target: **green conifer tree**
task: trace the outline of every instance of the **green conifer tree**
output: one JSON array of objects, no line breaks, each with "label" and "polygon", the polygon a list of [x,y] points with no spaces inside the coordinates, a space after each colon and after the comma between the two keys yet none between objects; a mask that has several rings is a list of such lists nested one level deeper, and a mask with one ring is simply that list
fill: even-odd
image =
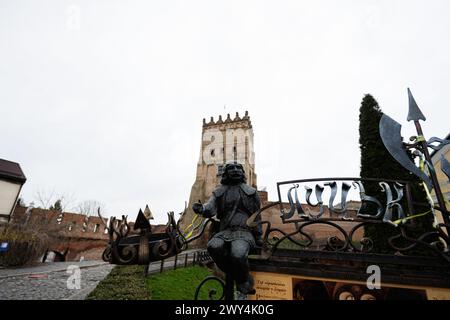
[{"label": "green conifer tree", "polygon": [[61,201],[59,198],[54,204],[54,205],[49,208],[50,210],[59,211],[57,212],[62,212],[62,206]]},{"label": "green conifer tree", "polygon": [[[405,169],[389,154],[382,141],[379,132],[379,123],[383,114],[376,100],[370,94],[366,94],[363,98],[360,109],[359,122],[359,126],[361,159],[360,176],[363,178],[374,178],[412,181],[412,197],[414,202],[426,204],[427,202],[426,195],[422,187],[418,178]],[[367,226],[365,229],[365,237],[372,239],[374,246],[373,251],[379,253],[393,253],[394,250],[389,246],[388,241],[389,238],[399,233],[399,229],[388,224]],[[432,229],[432,214],[415,219],[409,223],[413,230],[411,235],[418,235]],[[386,198],[385,194],[377,183],[365,183],[366,193],[379,199],[384,207],[386,203]],[[406,215],[416,214],[427,210],[425,205],[415,205],[412,212],[408,212],[406,200],[404,197],[402,204]],[[422,254],[427,251],[419,247],[413,252]],[[402,242],[396,242],[398,245]]]}]

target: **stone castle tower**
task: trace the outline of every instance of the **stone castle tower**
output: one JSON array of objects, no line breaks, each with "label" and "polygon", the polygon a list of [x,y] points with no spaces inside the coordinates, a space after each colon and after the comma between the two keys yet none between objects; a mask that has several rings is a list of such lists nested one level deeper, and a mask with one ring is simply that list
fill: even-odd
[{"label": "stone castle tower", "polygon": [[197,167],[196,179],[192,187],[189,200],[189,204],[186,212],[182,217],[180,223],[180,228],[183,232],[192,221],[194,216],[192,205],[199,200],[203,203],[207,201],[215,188],[219,185],[224,164],[228,161],[235,160],[243,165],[247,179],[247,184],[257,188],[257,183],[255,169],[255,156],[253,146],[253,128],[247,110],[241,119],[237,111],[233,120],[229,113],[224,121],[220,115],[218,120],[214,121],[213,116],[209,122],[203,119],[202,138],[199,159]]}]

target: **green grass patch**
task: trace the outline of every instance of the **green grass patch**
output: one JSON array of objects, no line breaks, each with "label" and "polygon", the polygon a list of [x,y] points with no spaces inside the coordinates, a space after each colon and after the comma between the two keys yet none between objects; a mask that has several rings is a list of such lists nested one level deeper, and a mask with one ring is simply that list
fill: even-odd
[{"label": "green grass patch", "polygon": [[[212,275],[210,271],[206,268],[197,266],[190,267],[167,271],[149,276],[147,280],[147,284],[151,293],[152,300],[193,300],[195,293],[197,287],[205,277]],[[217,281],[208,281],[203,285],[198,300],[209,300],[208,294],[210,289],[216,290],[215,300],[222,295],[222,288]]]},{"label": "green grass patch", "polygon": [[98,285],[88,296],[85,300],[150,300],[150,291],[147,287],[143,272],[145,266],[140,266],[134,265],[132,266],[116,266],[105,279],[102,280]]},{"label": "green grass patch", "polygon": [[[89,294],[86,300],[193,300],[197,286],[208,276],[212,275],[210,271],[205,267],[195,266],[166,271],[161,273],[150,275],[146,278],[143,277],[144,266],[134,266],[116,266],[106,278],[100,282],[96,288]],[[201,289],[199,297],[200,300],[208,300],[209,289],[216,290],[215,300],[222,294],[222,289],[220,285],[217,281],[208,281]]]}]

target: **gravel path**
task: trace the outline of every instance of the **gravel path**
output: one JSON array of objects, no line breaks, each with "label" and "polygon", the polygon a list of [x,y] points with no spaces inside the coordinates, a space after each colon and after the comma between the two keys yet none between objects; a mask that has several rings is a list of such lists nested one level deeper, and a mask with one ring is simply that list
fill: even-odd
[{"label": "gravel path", "polygon": [[[0,269],[0,300],[83,300],[97,285],[103,278],[107,276],[114,266],[100,261],[85,261],[81,262],[67,262],[53,263],[42,266],[28,268],[10,269]],[[77,283],[72,280],[74,272],[67,272],[68,266],[76,266],[80,268],[80,287],[72,289],[67,288]]]}]

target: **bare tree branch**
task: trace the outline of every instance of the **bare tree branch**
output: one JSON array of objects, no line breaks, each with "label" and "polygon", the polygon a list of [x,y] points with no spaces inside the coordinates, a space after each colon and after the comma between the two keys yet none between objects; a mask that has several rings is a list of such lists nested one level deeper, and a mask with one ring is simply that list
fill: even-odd
[{"label": "bare tree branch", "polygon": [[40,207],[44,209],[49,209],[51,205],[55,203],[57,199],[55,197],[55,192],[54,187],[51,191],[47,191],[41,188],[39,188],[36,192],[35,196],[35,200],[38,208],[39,207]]},{"label": "bare tree branch", "polygon": [[50,209],[50,207],[54,206],[59,199],[60,203],[62,212],[66,212],[68,210],[72,208],[73,204],[76,200],[76,199],[73,193],[59,193],[61,194],[56,193],[55,188],[51,189],[50,191],[43,188],[39,188],[36,192],[34,199],[37,207],[44,209]]},{"label": "bare tree branch", "polygon": [[104,211],[105,206],[101,202],[94,200],[88,200],[80,203],[75,207],[75,212],[88,216],[90,216],[97,215],[98,210]]}]

